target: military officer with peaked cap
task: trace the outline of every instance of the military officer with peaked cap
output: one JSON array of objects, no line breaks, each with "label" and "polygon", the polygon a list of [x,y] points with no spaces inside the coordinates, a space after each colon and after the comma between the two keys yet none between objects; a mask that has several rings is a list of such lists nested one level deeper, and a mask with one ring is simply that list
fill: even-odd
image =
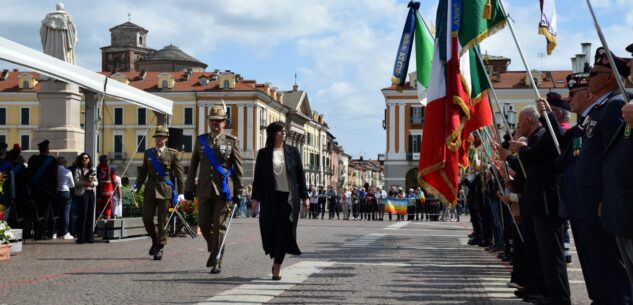
[{"label": "military officer with peaked cap", "polygon": [[[591,121],[599,118],[598,114],[603,110],[602,106],[595,108],[598,97],[589,91],[588,84],[589,73],[574,73],[567,77],[571,110],[578,115],[578,124],[565,132],[561,145],[562,154],[557,158],[557,165],[563,172],[563,180],[561,186],[561,194],[567,207],[567,213],[574,236],[576,247],[589,297],[596,304],[631,304],[631,287],[625,276],[624,269],[618,255],[614,237],[602,228],[597,211],[598,200],[586,200],[582,197],[585,191],[580,189],[580,185],[590,185],[585,180],[593,181],[600,174],[595,174],[588,178],[579,176],[577,167],[580,166],[580,170],[586,170],[587,162],[601,163],[601,154],[599,148],[593,155],[588,149],[579,162],[582,153],[581,149],[587,136],[584,131]],[[597,136],[591,135],[588,145],[596,145],[602,140]],[[594,128],[599,131],[598,122]]]},{"label": "military officer with peaked cap", "polygon": [[[211,132],[198,137],[193,151],[185,187],[185,198],[191,201],[196,193],[198,197],[199,207],[199,225],[207,244],[207,248],[210,253],[206,266],[212,268],[210,272],[216,274],[221,272],[221,263],[223,255],[219,249],[220,243],[224,236],[226,228],[225,223],[229,215],[231,204],[231,199],[242,190],[242,160],[240,152],[238,138],[224,131],[227,116],[224,107],[217,105],[212,105],[208,119]],[[196,176],[198,177],[197,188],[195,188]]]},{"label": "military officer with peaked cap", "polygon": [[589,92],[595,96],[595,101],[586,110],[581,113],[582,120],[579,124],[582,131],[582,135],[580,149],[576,151],[577,157],[574,176],[577,190],[577,201],[574,206],[576,213],[576,229],[586,240],[579,240],[586,243],[590,259],[588,267],[591,275],[591,284],[595,284],[596,302],[600,304],[633,304],[633,295],[631,283],[628,279],[619,254],[616,241],[608,226],[604,225],[604,215],[601,226],[599,217],[600,206],[605,196],[609,196],[613,191],[605,188],[610,184],[620,185],[616,182],[609,182],[609,174],[603,174],[602,166],[604,159],[604,152],[622,122],[621,109],[624,104],[623,99],[619,92],[616,77],[628,75],[628,69],[623,59],[613,55],[618,70],[612,71],[605,48],[597,48],[595,56],[594,64],[588,76],[588,84]]},{"label": "military officer with peaked cap", "polygon": [[[633,170],[633,136],[630,128],[627,128],[626,122],[632,123],[631,117],[627,110],[631,106],[631,102],[621,109],[625,121],[621,123],[614,135],[609,141],[605,151],[604,159],[602,165],[603,184],[602,189],[601,222],[606,231],[614,235],[625,267],[631,283],[633,283]],[[628,66],[633,70],[633,60],[629,59]],[[633,75],[619,73],[624,77],[631,79]],[[626,49],[633,54],[633,44]]]},{"label": "military officer with peaked cap", "polygon": [[[164,247],[167,242],[167,234],[164,229],[167,221],[168,208],[176,191],[182,192],[183,188],[183,170],[179,154],[177,150],[167,147],[166,143],[169,136],[169,129],[164,126],[157,126],[154,136],[156,146],[145,151],[142,165],[139,171],[135,189],[140,190],[141,186],[145,183],[143,210],[143,221],[145,228],[152,240],[152,245],[149,251],[149,255],[153,255],[154,260],[161,260],[163,255]],[[154,216],[157,216],[157,225],[154,224]],[[161,177],[161,171],[166,175]],[[176,190],[173,189],[171,185],[176,186]],[[156,169],[159,165],[162,169]],[[176,183],[173,183],[175,177]]]}]

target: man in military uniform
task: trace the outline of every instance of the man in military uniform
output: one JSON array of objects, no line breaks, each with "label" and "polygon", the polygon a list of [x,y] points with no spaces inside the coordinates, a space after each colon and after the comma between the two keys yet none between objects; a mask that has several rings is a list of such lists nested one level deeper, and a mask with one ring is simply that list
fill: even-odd
[{"label": "man in military uniform", "polygon": [[54,157],[50,156],[49,145],[49,140],[45,140],[37,144],[40,154],[31,156],[28,161],[28,167],[30,175],[30,180],[32,196],[37,208],[37,224],[35,228],[35,240],[51,239],[53,234],[53,218],[52,203],[56,193],[57,187],[57,165]]},{"label": "man in military uniform", "polygon": [[[149,255],[153,255],[154,260],[161,260],[163,255],[164,247],[167,241],[166,231],[164,230],[167,220],[168,208],[171,201],[174,201],[174,194],[183,190],[183,170],[178,152],[174,149],[168,148],[166,145],[169,134],[169,129],[164,126],[158,126],[154,135],[155,143],[155,147],[145,151],[143,162],[138,174],[135,190],[139,190],[145,182],[143,210],[143,221],[145,228],[152,240],[152,245],[149,251]],[[157,215],[157,228],[152,219]],[[176,179],[176,185],[173,184],[174,178]],[[176,190],[173,186],[177,186]]]},{"label": "man in military uniform", "polygon": [[[628,273],[629,281],[622,281],[628,283],[633,282],[633,220],[633,191],[633,176],[632,172],[633,138],[630,127],[633,122],[633,108],[630,102],[621,108],[621,115],[616,107],[609,107],[604,112],[611,111],[604,116],[621,119],[614,133],[608,140],[601,169],[603,181],[602,185],[601,210],[601,223],[605,231],[615,237],[621,259]],[[631,81],[632,75],[629,74],[633,68],[633,60],[628,60],[628,66],[626,72],[623,66],[627,60],[614,56],[618,72],[623,77]],[[624,100],[617,88],[614,77],[616,77],[613,72],[609,77],[609,88],[613,88],[615,94],[611,93],[613,103],[623,106]],[[633,45],[629,45],[626,50],[633,53]],[[631,93],[628,98],[631,99]]]},{"label": "man in military uniform", "polygon": [[[210,253],[206,266],[212,268],[210,272],[216,274],[221,272],[221,262],[223,255],[219,250],[220,242],[223,238],[226,230],[225,223],[230,214],[231,198],[236,198],[243,188],[242,181],[242,160],[239,148],[238,139],[224,131],[226,123],[226,112],[222,106],[214,105],[211,109],[209,116],[210,133],[199,136],[192,155],[185,188],[185,199],[192,200],[197,193],[199,205],[199,225],[207,244],[207,248]],[[198,177],[197,188],[195,188],[196,176]]]}]

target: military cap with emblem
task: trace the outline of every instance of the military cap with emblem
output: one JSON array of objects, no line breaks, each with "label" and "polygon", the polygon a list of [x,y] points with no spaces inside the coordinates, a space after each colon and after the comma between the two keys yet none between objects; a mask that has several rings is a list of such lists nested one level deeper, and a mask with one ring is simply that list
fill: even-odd
[{"label": "military cap with emblem", "polygon": [[225,120],[227,116],[223,106],[219,105],[213,105],[209,113],[208,119],[213,120]]},{"label": "military cap with emblem", "polygon": [[169,129],[166,127],[162,125],[158,125],[160,126],[157,126],[155,133],[153,136],[154,138],[157,137],[169,137]]},{"label": "military cap with emblem", "polygon": [[45,140],[37,144],[38,148],[41,149],[47,148],[49,146],[50,142],[49,140]]},{"label": "military cap with emblem", "polygon": [[[619,74],[623,77],[628,77],[630,70],[627,64],[630,59],[625,59],[617,56],[611,52],[613,58],[617,69],[618,74]],[[596,51],[594,59],[594,65],[599,65],[611,69],[610,63],[606,51],[603,47],[599,47]]]},{"label": "military cap with emblem", "polygon": [[548,92],[546,96],[547,98],[548,103],[552,106],[560,108],[569,111],[571,110],[569,103],[567,101],[563,100],[561,95],[555,92]]},{"label": "military cap with emblem", "polygon": [[569,74],[566,78],[567,82],[567,86],[570,91],[572,91],[579,88],[587,88],[588,86],[588,73],[571,73],[573,74]]}]

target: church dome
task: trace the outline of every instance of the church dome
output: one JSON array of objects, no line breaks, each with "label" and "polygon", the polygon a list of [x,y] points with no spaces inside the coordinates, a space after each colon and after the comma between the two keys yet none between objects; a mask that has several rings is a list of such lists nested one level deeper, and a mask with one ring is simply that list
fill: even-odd
[{"label": "church dome", "polygon": [[184,52],[176,46],[172,44],[148,55],[137,63],[139,71],[140,70],[166,72],[173,72],[190,70],[193,72],[203,72],[207,65]]}]

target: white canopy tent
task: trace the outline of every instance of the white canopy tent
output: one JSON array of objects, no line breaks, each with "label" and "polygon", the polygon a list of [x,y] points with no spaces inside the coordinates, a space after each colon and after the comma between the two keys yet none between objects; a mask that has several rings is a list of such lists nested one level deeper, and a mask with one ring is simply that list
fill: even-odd
[{"label": "white canopy tent", "polygon": [[35,71],[59,80],[75,84],[86,89],[124,100],[142,107],[144,107],[166,115],[172,115],[173,101],[157,96],[116,81],[107,82],[106,76],[80,67],[55,58],[2,37],[0,37],[0,59],[9,62],[32,69]]}]

